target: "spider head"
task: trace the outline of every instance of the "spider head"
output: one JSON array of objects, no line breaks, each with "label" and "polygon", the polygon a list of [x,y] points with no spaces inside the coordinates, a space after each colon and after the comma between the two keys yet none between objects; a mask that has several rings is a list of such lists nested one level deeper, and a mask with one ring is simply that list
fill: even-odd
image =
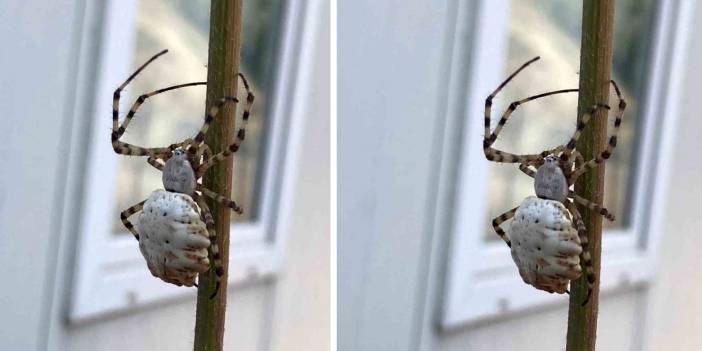
[{"label": "spider head", "polygon": [[549,155],[544,158],[544,165],[546,165],[549,167],[557,167],[559,164],[559,157],[553,154]]},{"label": "spider head", "polygon": [[183,149],[179,148],[173,152],[172,158],[173,157],[179,158],[184,160],[186,153]]}]

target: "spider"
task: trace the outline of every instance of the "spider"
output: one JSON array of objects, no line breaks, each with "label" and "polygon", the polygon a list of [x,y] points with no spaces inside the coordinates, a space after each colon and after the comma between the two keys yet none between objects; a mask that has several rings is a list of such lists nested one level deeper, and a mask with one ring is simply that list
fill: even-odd
[{"label": "spider", "polygon": [[[113,92],[113,122],[111,141],[114,151],[119,154],[137,156],[148,156],[147,162],[157,169],[163,172],[162,181],[166,192],[177,194],[188,203],[196,203],[199,207],[199,213],[204,221],[209,239],[208,249],[216,276],[216,287],[210,298],[214,298],[218,292],[224,272],[216,239],[214,220],[203,197],[209,197],[224,206],[228,207],[238,214],[242,214],[243,210],[235,201],[206,188],[198,181],[210,167],[236,153],[245,138],[245,129],[254,100],[254,96],[244,75],[238,74],[246,91],[246,102],[242,115],[242,122],[235,139],[225,150],[213,155],[209,147],[204,142],[205,134],[213,120],[223,106],[228,103],[238,103],[237,97],[225,96],[209,108],[201,128],[194,138],[189,138],[181,142],[164,147],[148,148],[130,144],[120,140],[131,120],[139,108],[149,97],[172,90],[192,86],[206,85],[206,82],[196,82],[177,85],[156,90],[139,96],[131,107],[123,122],[119,124],[119,105],[121,92],[145,67],[169,50],[163,50],[149,59],[130,76]],[[140,234],[128,218],[143,209],[146,199],[120,213],[120,217],[125,227],[140,241]],[[168,282],[180,285],[183,281],[175,281],[158,274],[151,270],[154,275]]]},{"label": "spider", "polygon": [[[581,247],[580,259],[587,275],[588,293],[584,305],[589,301],[596,278],[593,270],[586,229],[581,215],[575,205],[577,203],[582,205],[611,221],[616,218],[605,208],[576,194],[571,187],[581,175],[609,159],[617,143],[617,136],[626,104],[615,81],[611,80],[619,101],[612,134],[609,139],[606,149],[594,158],[586,162],[580,153],[575,149],[578,138],[593,114],[600,109],[611,109],[606,103],[595,103],[582,116],[578,122],[575,131],[568,142],[553,149],[536,154],[519,155],[505,152],[492,147],[502,129],[511,115],[520,105],[533,100],[552,95],[566,93],[577,92],[577,89],[559,90],[536,95],[512,102],[502,116],[494,130],[490,132],[492,100],[516,75],[541,57],[535,57],[522,65],[494,90],[485,100],[483,151],[489,161],[501,163],[518,163],[521,171],[534,179],[534,186],[537,197],[544,200],[552,200],[562,203],[571,214],[574,224],[570,222],[577,230]],[[518,206],[493,219],[492,224],[495,231],[513,251],[511,239],[499,225],[513,217],[520,207]],[[543,290],[550,290],[534,285]]]}]

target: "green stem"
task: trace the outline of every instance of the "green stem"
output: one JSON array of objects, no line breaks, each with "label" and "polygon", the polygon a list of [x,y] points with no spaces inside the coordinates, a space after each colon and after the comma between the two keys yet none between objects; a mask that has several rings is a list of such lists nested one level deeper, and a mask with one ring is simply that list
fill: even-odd
[{"label": "green stem", "polygon": [[[222,96],[237,96],[237,75],[239,71],[242,0],[211,0],[211,7],[206,106],[211,106]],[[216,276],[213,270],[200,274],[197,303],[194,350],[219,351],[223,349],[224,324],[226,307],[229,248],[229,229],[231,212],[229,208],[221,206],[211,200],[208,204],[212,209],[224,271],[221,286],[217,295],[213,300],[209,298],[215,287]],[[221,151],[234,139],[235,106],[229,104],[222,110],[209,129],[206,135],[207,143],[214,153]],[[206,187],[220,194],[227,194],[231,192],[233,162],[231,158],[217,164],[208,170],[203,182]]]},{"label": "green stem", "polygon": [[[614,0],[584,0],[583,7],[579,89],[578,116],[595,103],[609,101],[609,95],[613,46],[613,26]],[[588,304],[581,306],[582,302],[586,300],[588,287],[586,274],[571,283],[567,340],[567,351],[595,350],[599,293],[602,217],[580,206],[588,232],[589,244],[593,264],[594,274],[598,277]],[[607,111],[600,109],[583,132],[577,145],[577,149],[586,160],[594,157],[604,149],[606,144]],[[602,205],[604,190],[604,164],[594,170],[583,175],[575,185],[575,192]]]}]

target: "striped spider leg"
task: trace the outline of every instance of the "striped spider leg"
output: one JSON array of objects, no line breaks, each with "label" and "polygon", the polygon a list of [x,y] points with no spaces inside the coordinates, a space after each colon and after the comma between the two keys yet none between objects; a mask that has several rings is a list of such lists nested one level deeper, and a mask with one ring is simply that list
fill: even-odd
[{"label": "striped spider leg", "polygon": [[162,55],[168,52],[168,50],[163,50],[155,55],[142,65],[119,86],[113,93],[113,105],[112,114],[113,124],[112,128],[111,141],[113,148],[116,153],[126,155],[147,156],[156,157],[170,155],[173,149],[167,148],[147,148],[130,144],[119,140],[123,135],[130,122],[139,108],[149,97],[169,91],[185,87],[206,85],[206,82],[196,82],[177,85],[161,89],[145,94],[140,95],[134,103],[121,125],[119,123],[119,105],[121,93],[134,78],[152,62]]}]

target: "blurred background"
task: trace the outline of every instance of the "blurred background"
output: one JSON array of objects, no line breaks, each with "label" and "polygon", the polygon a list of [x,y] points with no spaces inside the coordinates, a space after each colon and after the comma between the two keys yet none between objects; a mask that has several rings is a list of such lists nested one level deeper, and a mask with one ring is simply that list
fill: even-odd
[{"label": "blurred background", "polygon": [[[128,86],[120,101],[122,119],[138,95],[172,85],[206,80],[210,1],[117,0],[100,2],[88,1],[13,1],[0,3],[0,40],[6,52],[0,59],[0,107],[3,111],[1,134],[7,149],[0,158],[0,261],[5,277],[0,296],[0,350],[192,350],[195,309],[195,289],[174,287],[150,276],[133,238],[119,221],[119,212],[144,199],[155,189],[162,188],[161,175],[141,158],[117,156],[110,147],[112,92],[130,73],[156,53],[167,48],[170,52],[153,63]],[[243,147],[235,154],[232,196],[246,211],[242,216],[232,216],[230,282],[224,349],[251,350],[328,350],[329,346],[329,60],[329,4],[324,1],[244,1],[241,67],[257,97]],[[205,87],[191,87],[154,96],[143,105],[128,128],[123,140],[139,145],[157,147],[193,137],[203,123]]]},{"label": "blurred background", "polygon": [[[515,69],[534,56],[542,57],[514,79],[494,100],[492,127],[512,101],[545,92],[578,87],[582,2],[565,0],[429,1],[404,1],[339,3],[339,104],[338,141],[339,237],[338,241],[339,350],[565,350],[568,297],[544,293],[522,283],[507,248],[491,227],[491,219],[514,207],[533,192],[533,182],[513,165],[489,163],[482,152],[484,99]],[[692,300],[689,292],[700,288],[696,273],[702,262],[692,247],[701,244],[697,180],[702,178],[702,169],[697,164],[701,127],[695,102],[700,89],[697,78],[702,49],[698,24],[702,10],[691,1],[615,1],[613,77],[619,84],[628,103],[614,156],[606,163],[605,205],[616,215],[617,221],[604,224],[598,350],[665,350],[698,348],[701,304]],[[577,94],[561,94],[523,104],[512,116],[495,145],[499,149],[520,154],[537,153],[566,142],[575,129]],[[609,104],[618,105],[613,91]]]}]

